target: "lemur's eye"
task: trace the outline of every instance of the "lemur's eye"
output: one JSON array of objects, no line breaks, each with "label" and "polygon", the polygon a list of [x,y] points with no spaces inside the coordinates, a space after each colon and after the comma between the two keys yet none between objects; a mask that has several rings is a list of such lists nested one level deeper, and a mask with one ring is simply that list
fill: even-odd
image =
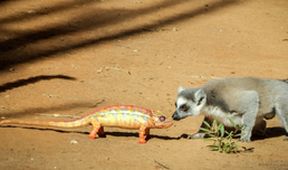
[{"label": "lemur's eye", "polygon": [[185,105],[187,104],[182,104],[184,105],[181,105],[179,109],[184,112],[187,112],[189,110],[189,106]]},{"label": "lemur's eye", "polygon": [[160,117],[159,115],[159,120],[162,122],[166,120],[166,117],[162,115]]}]

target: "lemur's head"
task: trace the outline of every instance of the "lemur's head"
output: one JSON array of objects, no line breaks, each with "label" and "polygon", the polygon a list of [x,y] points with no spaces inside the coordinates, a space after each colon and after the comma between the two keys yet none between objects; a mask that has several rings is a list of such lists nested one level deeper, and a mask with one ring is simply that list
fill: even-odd
[{"label": "lemur's head", "polygon": [[206,103],[207,98],[206,93],[202,90],[204,89],[198,88],[184,89],[183,87],[179,87],[178,92],[177,98],[175,103],[176,109],[176,110],[172,116],[173,119],[175,120],[179,120],[184,118],[188,116],[194,116],[199,115],[201,110]]}]

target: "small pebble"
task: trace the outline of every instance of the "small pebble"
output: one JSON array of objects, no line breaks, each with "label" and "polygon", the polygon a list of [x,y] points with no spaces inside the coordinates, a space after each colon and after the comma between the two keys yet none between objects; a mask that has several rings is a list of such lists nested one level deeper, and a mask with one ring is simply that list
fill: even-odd
[{"label": "small pebble", "polygon": [[15,71],[15,67],[14,69],[13,67],[9,69],[9,72],[14,72]]},{"label": "small pebble", "polygon": [[105,66],[105,70],[108,71],[110,70],[110,67]]},{"label": "small pebble", "polygon": [[103,68],[101,68],[96,71],[98,73],[102,73],[103,72]]},{"label": "small pebble", "polygon": [[28,14],[32,14],[35,13],[35,10],[28,10],[27,12]]},{"label": "small pebble", "polygon": [[74,139],[70,141],[70,144],[78,144],[78,141]]},{"label": "small pebble", "polygon": [[61,117],[61,115],[59,114],[53,114],[53,117]]}]

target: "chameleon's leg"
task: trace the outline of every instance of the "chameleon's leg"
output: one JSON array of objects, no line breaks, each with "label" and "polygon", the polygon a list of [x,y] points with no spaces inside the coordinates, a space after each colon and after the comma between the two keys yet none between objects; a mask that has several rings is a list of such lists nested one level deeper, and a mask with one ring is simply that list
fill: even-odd
[{"label": "chameleon's leg", "polygon": [[106,136],[104,131],[104,127],[102,126],[101,126],[98,131],[98,136],[101,137],[105,137]]},{"label": "chameleon's leg", "polygon": [[93,128],[89,135],[89,138],[94,139],[98,138],[97,137],[97,135],[100,129],[100,132],[102,130],[103,132],[103,129],[99,123],[97,122],[92,122],[92,126]]},{"label": "chameleon's leg", "polygon": [[141,127],[139,130],[139,143],[141,144],[145,144],[146,142],[146,138],[149,132],[149,131],[150,130],[145,127]]},{"label": "chameleon's leg", "polygon": [[145,136],[146,141],[149,140],[150,129],[148,128],[146,128],[145,132],[146,138]]}]

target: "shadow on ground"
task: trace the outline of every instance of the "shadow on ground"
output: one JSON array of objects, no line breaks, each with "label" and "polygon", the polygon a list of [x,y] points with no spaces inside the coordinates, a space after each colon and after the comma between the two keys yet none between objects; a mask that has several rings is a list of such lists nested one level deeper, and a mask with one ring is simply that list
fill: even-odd
[{"label": "shadow on ground", "polygon": [[[76,133],[83,134],[88,136],[90,132],[72,130],[62,130],[53,128],[35,127],[28,127],[24,125],[17,125],[19,126],[13,125],[5,125],[0,128],[19,128],[36,130],[45,131],[53,131],[61,133]],[[138,133],[134,132],[105,132],[105,135],[100,137],[101,138],[106,138],[106,136],[123,137],[133,137],[138,138]],[[160,135],[156,135],[150,134],[147,139],[148,140],[156,138],[156,139],[167,140],[178,140],[182,138],[181,136],[177,137],[165,136]]]},{"label": "shadow on ground", "polygon": [[59,79],[68,80],[76,80],[76,78],[70,76],[64,75],[38,75],[40,76],[36,76],[24,79],[20,79],[16,81],[12,82],[9,82],[2,85],[0,85],[0,93],[8,90],[12,90],[12,89],[24,86],[31,84],[32,84],[45,80]]},{"label": "shadow on ground", "polygon": [[268,138],[272,138],[282,136],[288,136],[288,135],[283,127],[270,127],[266,129],[266,131],[265,135],[254,135],[252,138],[252,140],[263,140]]}]

